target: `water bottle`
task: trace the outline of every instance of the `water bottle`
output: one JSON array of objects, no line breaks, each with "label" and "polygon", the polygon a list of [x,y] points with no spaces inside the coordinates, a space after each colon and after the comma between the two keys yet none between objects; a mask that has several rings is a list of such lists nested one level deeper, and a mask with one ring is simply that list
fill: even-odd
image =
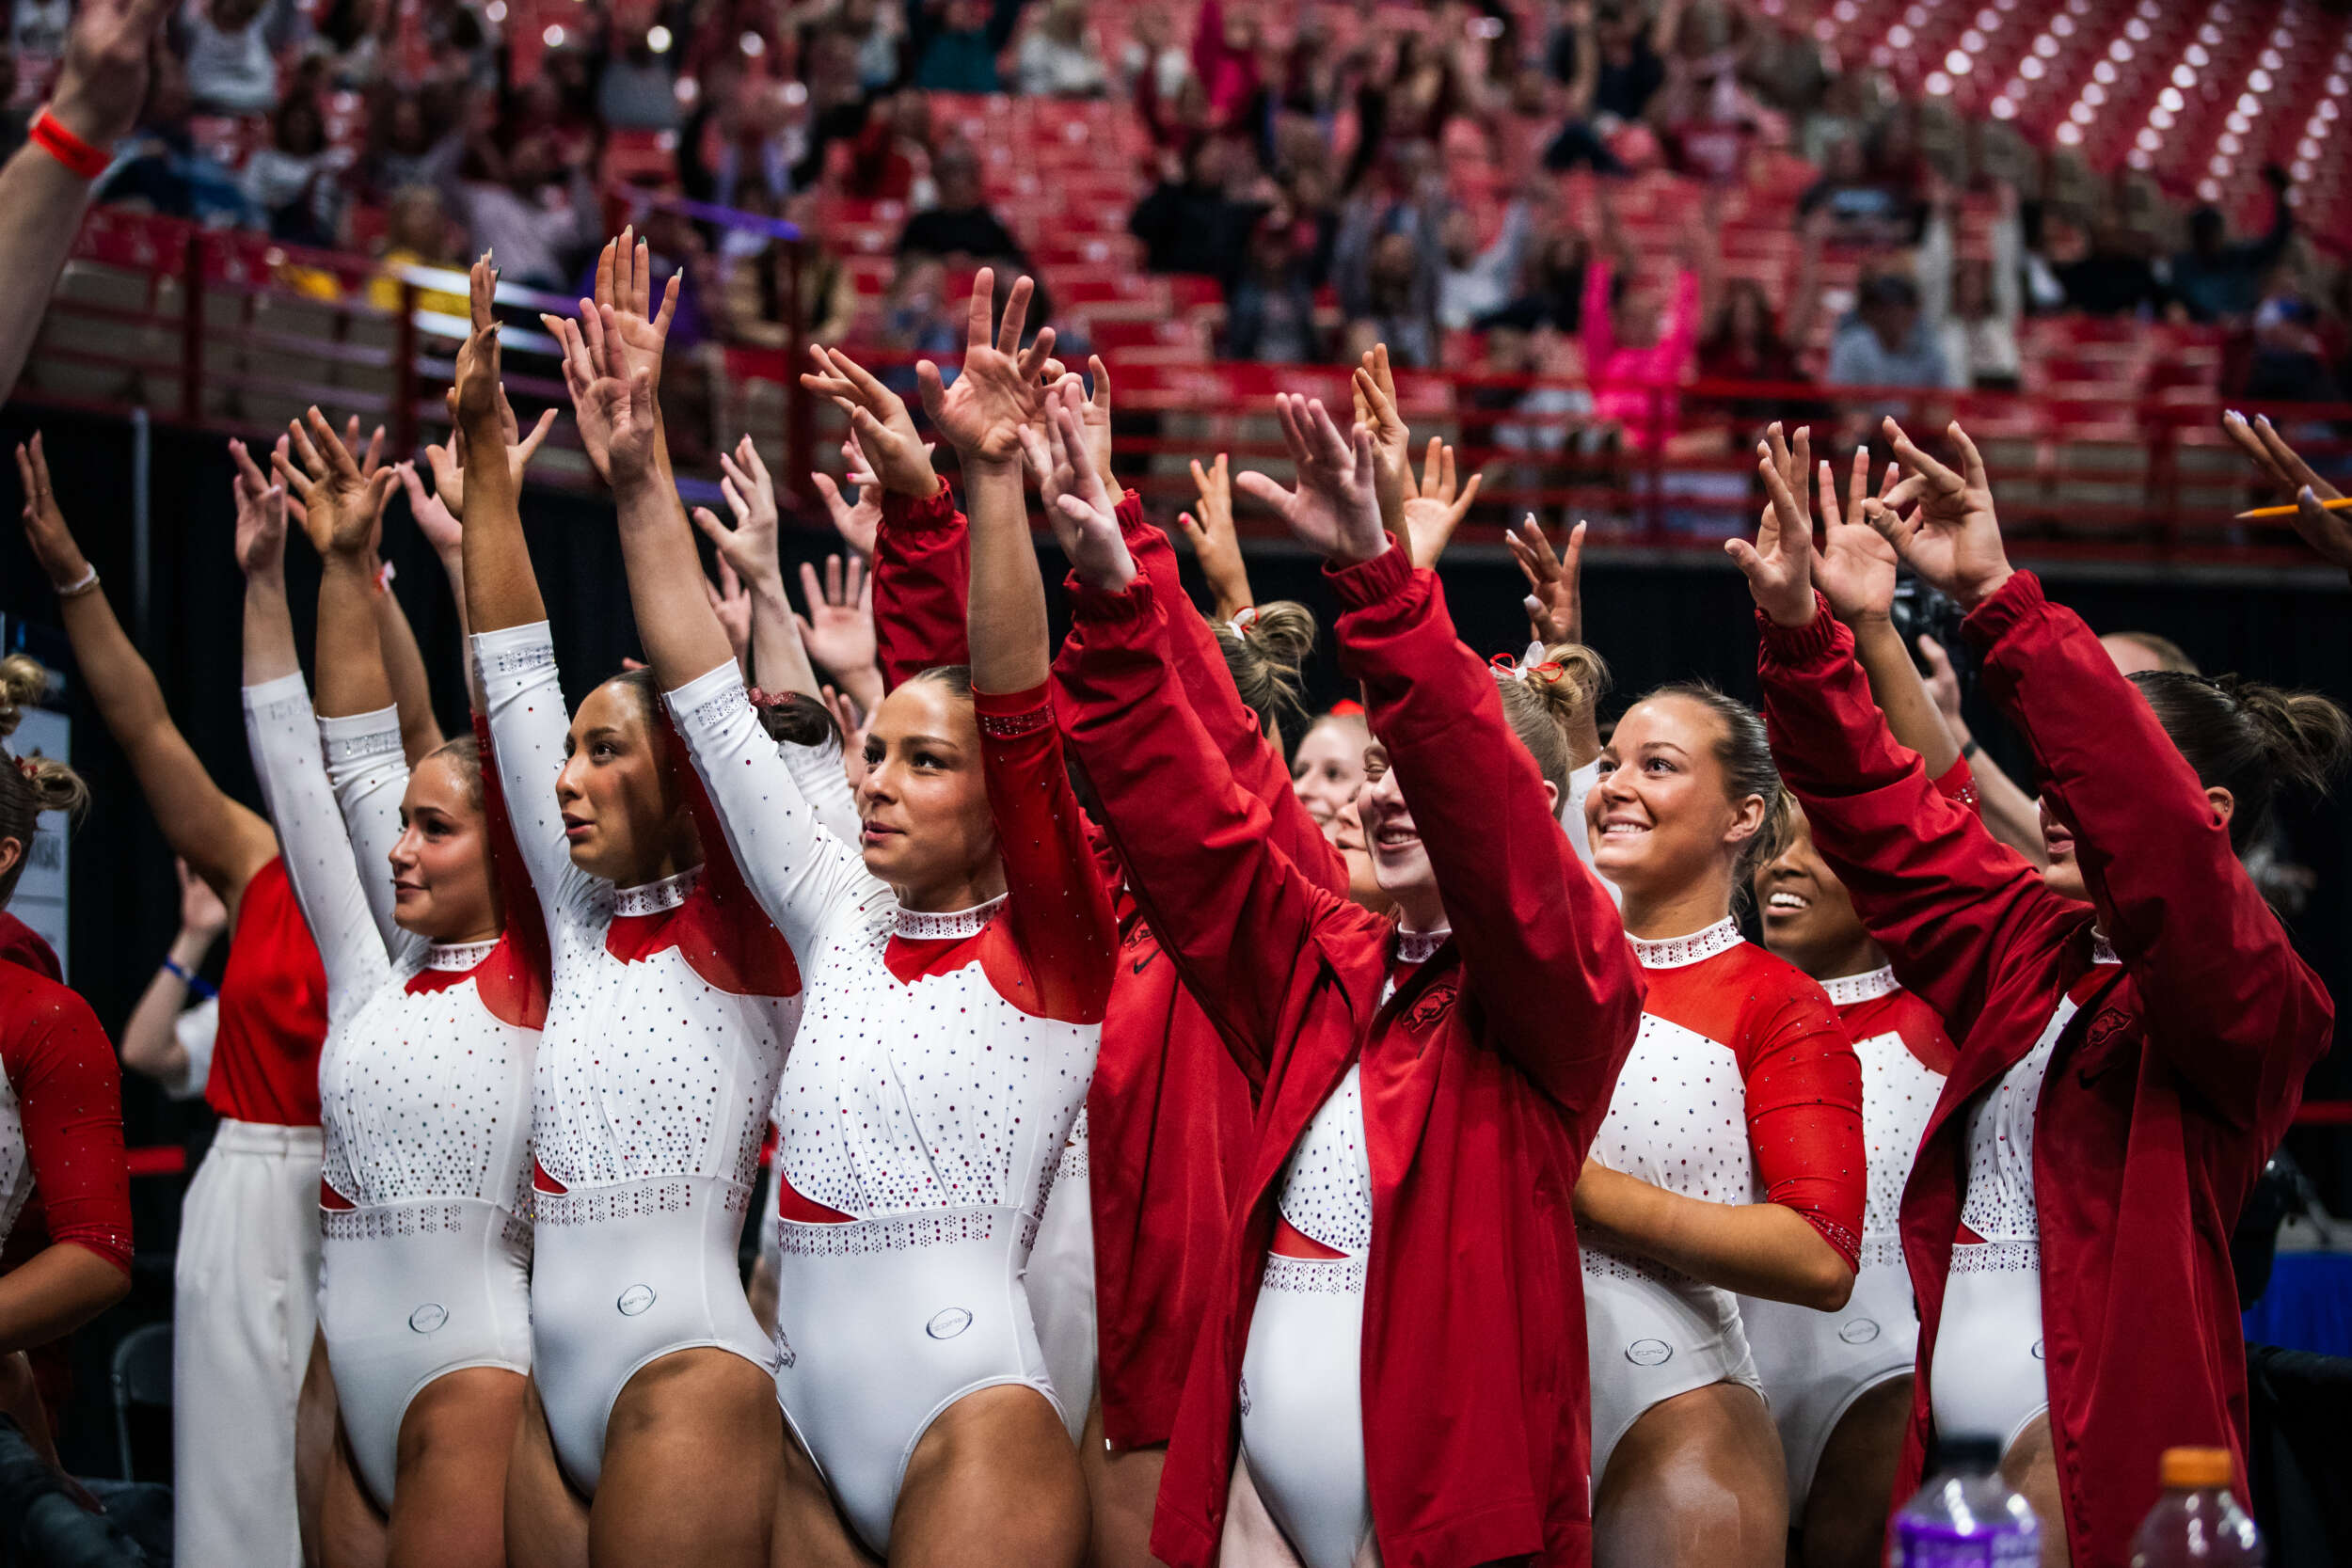
[{"label": "water bottle", "polygon": [[2266,1555],[2258,1529],[2229,1489],[2233,1474],[2232,1456],[2225,1449],[2174,1448],[2164,1451],[2159,1468],[2163,1494],[2144,1519],[2134,1539],[2131,1568],[2185,1568],[2195,1563],[2216,1568],[2261,1568]]},{"label": "water bottle", "polygon": [[2036,1568],[2041,1558],[2041,1526],[2030,1505],[1998,1476],[2001,1443],[1993,1436],[1961,1435],[1942,1440],[1939,1455],[1944,1467],[1896,1514],[1888,1568]]}]

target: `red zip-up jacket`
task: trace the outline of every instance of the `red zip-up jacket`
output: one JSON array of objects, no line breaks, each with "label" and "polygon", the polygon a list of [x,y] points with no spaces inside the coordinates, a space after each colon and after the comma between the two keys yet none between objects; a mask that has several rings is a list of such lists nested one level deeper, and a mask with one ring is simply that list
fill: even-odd
[{"label": "red zip-up jacket", "polygon": [[[1805,628],[1762,625],[1760,674],[1773,750],[1823,851],[1904,984],[1941,1016],[1962,1045],[1903,1193],[1902,1242],[1921,1316],[1918,1366],[1931,1367],[1964,1189],[1969,1103],[2029,1052],[2065,994],[2089,970],[2094,918],[2122,960],[2123,975],[2079,1014],[2058,1041],[2035,1120],[2034,1172],[2051,1429],[2073,1561],[2083,1568],[2122,1568],[2136,1526],[2158,1495],[2158,1458],[2168,1446],[2228,1446],[2244,1498],[2247,1403],[2240,1318],[2227,1243],[2245,1198],[2293,1117],[2306,1074],[2329,1044],[2333,1006],[2242,867],[2195,774],[2077,615],[2045,601],[2037,578],[2022,571],[1967,618],[1963,632],[1985,652],[1985,687],[2031,746],[2054,811],[2072,827],[2094,911],[2049,892],[2028,863],[1990,837],[1972,812],[1936,794],[1915,755],[1891,740],[1852,656],[1851,636],[1821,605]],[[1931,1420],[1928,1378],[1920,1377],[1897,1487],[1899,1499],[1919,1485]]]},{"label": "red zip-up jacket", "polygon": [[[1186,991],[1136,904],[1113,854],[1105,858],[1122,944],[1087,1105],[1099,1382],[1104,1439],[1122,1449],[1168,1441],[1193,1346],[1216,1290],[1231,1209],[1253,1145],[1251,1090],[1207,1015]],[[1172,659],[1186,700],[1241,788],[1266,807],[1278,846],[1317,884],[1344,895],[1346,866],[1291,793],[1289,776],[1235,690],[1213,631],[1182,599],[1178,560],[1165,533],[1146,522],[1138,497],[1126,491],[1116,511],[1136,566],[1168,595]],[[969,552],[965,523],[946,486],[925,503],[887,499],[877,546],[875,606],[881,662],[893,684],[931,665],[961,658]],[[1065,650],[1073,658],[1085,628],[1076,626]]]},{"label": "red zip-up jacket", "polygon": [[1272,842],[1265,808],[1241,790],[1168,676],[1168,633],[1148,578],[1120,594],[1078,594],[1084,642],[1059,673],[1073,708],[1064,719],[1148,918],[1261,1091],[1256,1144],[1220,1259],[1218,1287],[1186,1382],[1154,1519],[1152,1553],[1177,1568],[1203,1568],[1216,1558],[1237,1440],[1237,1384],[1286,1162],[1312,1116],[1359,1058],[1374,1214],[1363,1321],[1363,1434],[1375,1531],[1389,1568],[1456,1568],[1531,1554],[1545,1564],[1590,1561],[1588,1393],[1572,1187],[1638,1027],[1645,988],[1613,904],[1574,853],[1546,803],[1536,765],[1510,733],[1488,667],[1456,641],[1436,578],[1393,546],[1375,561],[1329,575],[1347,612],[1339,626],[1345,669],[1367,685],[1373,728],[1386,745],[1438,878],[1453,937],[1383,1004],[1394,927],[1303,875]]}]

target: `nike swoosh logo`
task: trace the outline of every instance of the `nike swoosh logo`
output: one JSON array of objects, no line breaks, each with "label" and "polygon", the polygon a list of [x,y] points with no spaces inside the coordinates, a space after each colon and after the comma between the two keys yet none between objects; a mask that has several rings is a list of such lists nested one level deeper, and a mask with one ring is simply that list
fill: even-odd
[{"label": "nike swoosh logo", "polygon": [[1160,950],[1155,945],[1148,954],[1131,962],[1131,972],[1138,976],[1145,972],[1160,955]]}]

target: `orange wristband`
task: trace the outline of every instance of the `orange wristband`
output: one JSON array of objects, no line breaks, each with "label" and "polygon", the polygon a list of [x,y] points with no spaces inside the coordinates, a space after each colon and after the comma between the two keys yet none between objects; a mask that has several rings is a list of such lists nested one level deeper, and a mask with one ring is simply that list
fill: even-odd
[{"label": "orange wristband", "polygon": [[91,146],[70,130],[45,105],[29,128],[28,136],[79,179],[94,180],[109,166],[113,157],[107,150]]}]

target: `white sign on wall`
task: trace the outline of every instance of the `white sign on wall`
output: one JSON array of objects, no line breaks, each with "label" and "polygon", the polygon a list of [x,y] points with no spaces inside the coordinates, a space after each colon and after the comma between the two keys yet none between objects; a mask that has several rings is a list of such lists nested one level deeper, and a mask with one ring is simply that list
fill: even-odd
[{"label": "white sign on wall", "polygon": [[[67,941],[69,896],[69,856],[68,823],[64,814],[52,812],[40,816],[35,843],[27,848],[27,863],[7,908],[36,931],[54,948],[70,980],[72,971]],[[40,755],[71,762],[71,723],[65,715],[48,709],[26,707],[7,749],[16,755]]]}]

